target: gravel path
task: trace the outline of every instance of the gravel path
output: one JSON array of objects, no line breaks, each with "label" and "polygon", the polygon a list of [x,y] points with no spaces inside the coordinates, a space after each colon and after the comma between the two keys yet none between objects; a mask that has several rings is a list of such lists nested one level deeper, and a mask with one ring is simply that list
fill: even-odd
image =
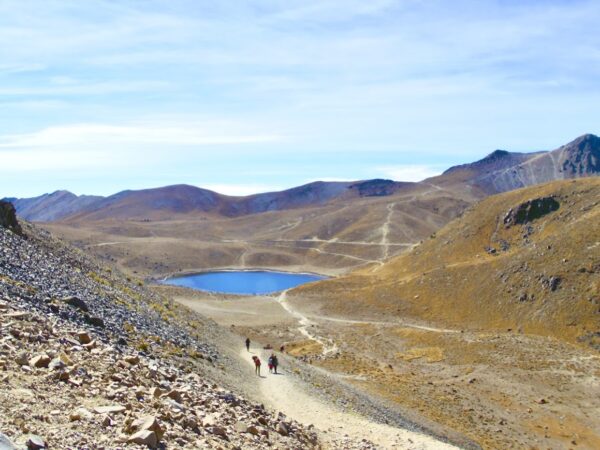
[{"label": "gravel path", "polygon": [[334,448],[363,449],[373,449],[377,448],[422,450],[429,449],[451,449],[458,448],[421,433],[376,422],[354,412],[346,411],[327,401],[314,391],[291,370],[281,369],[278,375],[270,374],[266,362],[271,351],[254,349],[249,353],[242,347],[238,355],[253,370],[252,354],[259,356],[263,362],[261,373],[263,377],[257,378],[258,388],[262,397],[267,405],[282,412],[288,416],[307,426],[315,426],[320,433],[324,442]]}]

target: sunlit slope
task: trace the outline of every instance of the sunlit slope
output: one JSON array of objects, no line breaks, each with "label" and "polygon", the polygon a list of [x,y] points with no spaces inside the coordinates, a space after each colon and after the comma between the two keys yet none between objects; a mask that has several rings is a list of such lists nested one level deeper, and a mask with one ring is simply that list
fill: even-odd
[{"label": "sunlit slope", "polygon": [[154,275],[163,275],[175,272],[222,267],[265,267],[333,273],[367,265],[372,265],[400,253],[438,229],[465,209],[474,200],[468,192],[444,190],[426,183],[418,183],[387,196],[380,196],[339,200],[325,205],[233,217],[204,217],[180,215],[167,220],[131,220],[109,219],[88,222],[84,221],[58,222],[45,225],[54,233],[102,257],[116,261],[122,270]]},{"label": "sunlit slope", "polygon": [[[600,332],[600,179],[591,178],[574,181],[559,181],[506,193],[487,198],[465,212],[463,216],[453,221],[410,252],[392,259],[381,267],[362,270],[345,277],[299,288],[290,293],[291,297],[302,296],[302,300],[328,314],[358,317],[393,316],[421,320],[458,328],[505,329],[559,337],[567,339],[593,342],[595,333]],[[549,199],[558,203],[558,209],[521,223],[506,224],[508,212],[524,208],[534,199]]]}]

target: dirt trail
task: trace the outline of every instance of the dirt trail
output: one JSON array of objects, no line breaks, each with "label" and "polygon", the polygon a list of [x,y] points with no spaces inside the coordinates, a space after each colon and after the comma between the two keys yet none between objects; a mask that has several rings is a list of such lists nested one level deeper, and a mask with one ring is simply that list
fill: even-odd
[{"label": "dirt trail", "polygon": [[381,228],[381,240],[380,244],[383,246],[382,259],[384,260],[389,257],[389,240],[388,238],[392,216],[394,212],[395,203],[391,203],[386,206],[387,213],[386,219]]},{"label": "dirt trail", "polygon": [[93,247],[97,247],[110,246],[112,245],[125,244],[129,242],[125,241],[112,241],[110,242],[103,242],[95,244],[91,244],[87,246],[90,248]]},{"label": "dirt trail", "polygon": [[309,388],[297,377],[291,372],[286,371],[285,367],[280,367],[281,375],[270,374],[266,363],[268,359],[268,351],[255,350],[248,352],[243,347],[238,355],[248,364],[249,371],[253,370],[252,354],[257,354],[263,363],[261,369],[262,377],[258,381],[261,396],[269,406],[306,425],[312,424],[321,432],[321,436],[327,444],[334,445],[335,441],[343,441],[346,435],[358,443],[363,439],[369,440],[381,448],[388,449],[408,449],[412,450],[437,449],[454,449],[458,447],[438,441],[434,438],[417,432],[378,423],[352,412],[345,412],[317,397],[315,393],[309,392]]},{"label": "dirt trail", "polygon": [[277,299],[278,303],[291,315],[299,321],[298,331],[306,337],[319,343],[323,347],[322,354],[325,355],[336,352],[339,349],[333,341],[327,342],[309,331],[309,329],[313,324],[313,322],[292,307],[287,300],[287,289],[281,293]]},{"label": "dirt trail", "polygon": [[362,320],[346,319],[323,316],[319,316],[318,318],[314,317],[314,319],[346,324],[360,324],[377,325],[400,326],[428,331],[438,333],[460,333],[460,330],[449,329],[433,327],[406,322],[401,320],[389,321],[378,321]]}]

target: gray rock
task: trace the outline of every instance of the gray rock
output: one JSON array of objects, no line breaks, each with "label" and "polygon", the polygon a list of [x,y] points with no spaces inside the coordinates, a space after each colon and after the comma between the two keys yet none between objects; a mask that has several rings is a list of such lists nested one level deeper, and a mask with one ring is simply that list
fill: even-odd
[{"label": "gray rock", "polygon": [[86,312],[90,311],[87,305],[84,301],[79,298],[75,296],[68,296],[70,297],[65,297],[61,299],[61,301],[71,306],[81,310],[85,312]]},{"label": "gray rock", "polygon": [[283,422],[279,422],[276,430],[279,434],[283,436],[287,436],[289,435],[289,431],[287,425]]},{"label": "gray rock", "polygon": [[47,448],[47,445],[45,440],[41,437],[37,435],[30,435],[27,440],[26,445],[28,450],[38,450]]},{"label": "gray rock", "polygon": [[49,356],[45,354],[41,354],[34,357],[29,360],[29,366],[39,368],[46,368],[48,367],[51,360]]},{"label": "gray rock", "polygon": [[156,435],[153,431],[147,430],[141,430],[133,434],[130,438],[129,436],[128,442],[134,443],[147,446],[152,449],[156,448],[158,444],[158,440]]},{"label": "gray rock", "polygon": [[22,229],[16,218],[16,212],[15,208],[12,203],[0,200],[0,226],[8,229],[12,231],[17,234],[22,235]]},{"label": "gray rock", "polygon": [[0,450],[17,450],[17,448],[12,442],[5,434],[1,433],[0,434]]}]

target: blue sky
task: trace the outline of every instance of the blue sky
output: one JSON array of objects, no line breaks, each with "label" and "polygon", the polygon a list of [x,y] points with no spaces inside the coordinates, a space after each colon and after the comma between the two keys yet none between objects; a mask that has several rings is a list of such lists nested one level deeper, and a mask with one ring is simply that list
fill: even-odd
[{"label": "blue sky", "polygon": [[475,160],[498,148],[521,151],[555,148],[584,133],[600,133],[600,1],[526,1],[328,0],[206,1],[196,0],[132,1],[0,0],[0,196],[31,196],[64,188],[80,194],[109,194],[124,189],[187,183],[235,195],[284,188],[319,179],[360,179],[382,177],[416,181],[455,164]]}]

